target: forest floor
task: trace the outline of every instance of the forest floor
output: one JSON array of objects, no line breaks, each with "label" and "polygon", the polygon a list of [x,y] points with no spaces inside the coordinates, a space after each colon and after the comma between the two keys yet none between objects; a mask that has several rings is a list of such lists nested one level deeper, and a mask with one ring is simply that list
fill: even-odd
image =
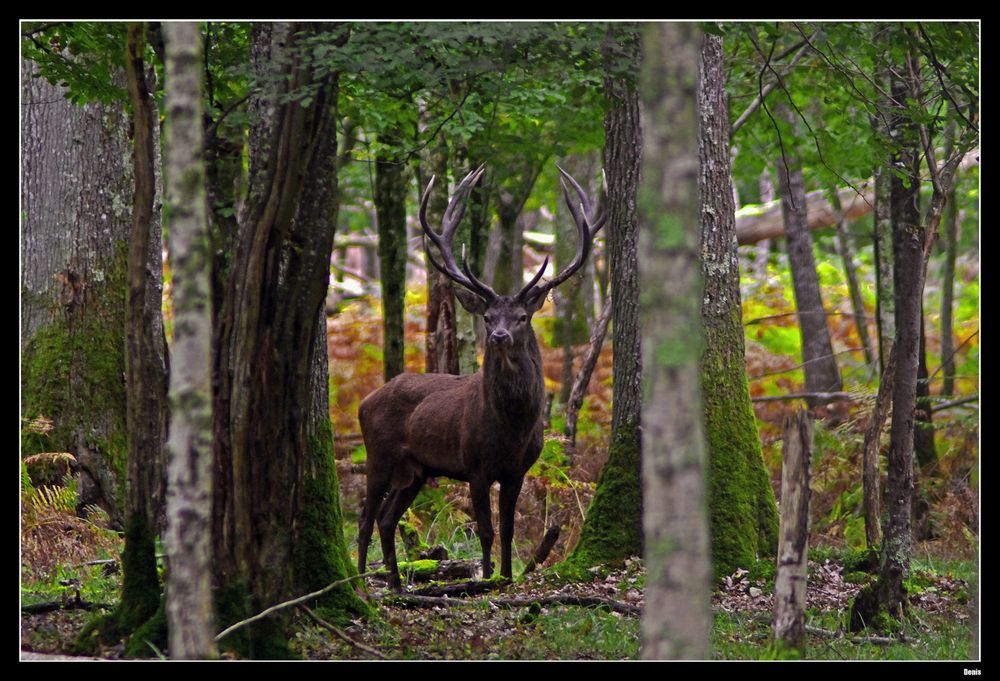
[{"label": "forest floor", "polygon": [[[393,594],[377,581],[368,581],[368,597],[377,605],[375,616],[339,628],[351,644],[300,614],[293,621],[293,649],[305,660],[623,660],[638,659],[640,648],[639,612],[643,604],[644,569],[637,558],[620,570],[608,572],[587,583],[566,583],[548,570],[530,574],[494,591],[469,597],[421,598],[421,585],[410,585],[403,594]],[[971,643],[977,618],[971,582],[964,577],[975,565],[944,562],[915,568],[910,581],[911,597],[909,615],[901,630],[891,635],[849,634],[844,627],[850,600],[869,576],[849,571],[832,557],[810,562],[807,595],[807,657],[811,659],[856,660],[915,660],[968,659],[975,656]],[[712,659],[761,659],[769,648],[773,579],[740,569],[718,583],[712,598],[713,626]],[[83,610],[62,610],[21,616],[21,659],[60,659],[91,614]],[[120,659],[121,646],[107,650],[105,659]]]}]

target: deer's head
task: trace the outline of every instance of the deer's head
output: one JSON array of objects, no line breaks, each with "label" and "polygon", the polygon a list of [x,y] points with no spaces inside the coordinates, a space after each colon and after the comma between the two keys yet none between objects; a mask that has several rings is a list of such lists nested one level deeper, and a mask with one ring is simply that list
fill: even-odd
[{"label": "deer's head", "polygon": [[[548,264],[547,256],[538,271],[529,283],[514,295],[500,295],[474,275],[463,256],[461,268],[457,265],[453,251],[454,235],[465,209],[464,199],[485,172],[485,164],[471,172],[461,181],[449,203],[442,219],[442,232],[437,234],[427,223],[426,210],[434,177],[430,181],[422,196],[419,216],[424,232],[439,251],[443,264],[432,255],[431,249],[427,249],[428,258],[434,267],[460,286],[454,289],[456,296],[466,310],[483,318],[486,329],[487,345],[500,348],[515,349],[522,346],[531,335],[531,317],[543,304],[549,291],[565,281],[583,266],[592,248],[593,238],[605,223],[606,213],[596,218],[595,209],[583,189],[565,170],[559,168],[564,196],[578,229],[579,237],[575,256],[572,262],[551,280],[541,281]],[[567,181],[577,193],[579,204],[573,202]]]}]

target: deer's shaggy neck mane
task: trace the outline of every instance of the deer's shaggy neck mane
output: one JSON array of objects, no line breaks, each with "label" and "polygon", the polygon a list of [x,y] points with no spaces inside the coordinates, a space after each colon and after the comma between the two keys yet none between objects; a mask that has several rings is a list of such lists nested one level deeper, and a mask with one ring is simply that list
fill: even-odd
[{"label": "deer's shaggy neck mane", "polygon": [[543,392],[542,366],[540,352],[534,334],[528,333],[525,340],[525,347],[501,349],[494,347],[488,347],[484,357],[483,374],[483,396],[486,403],[491,405],[498,415],[509,417],[522,417],[540,414]]}]

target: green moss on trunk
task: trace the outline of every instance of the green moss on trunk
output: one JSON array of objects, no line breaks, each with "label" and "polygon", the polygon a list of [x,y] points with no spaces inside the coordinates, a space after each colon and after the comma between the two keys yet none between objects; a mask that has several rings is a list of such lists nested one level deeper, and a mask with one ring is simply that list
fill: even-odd
[{"label": "green moss on trunk", "polygon": [[589,577],[587,569],[593,566],[609,566],[622,563],[626,557],[642,555],[642,508],[640,466],[641,443],[639,429],[633,424],[626,424],[619,429],[609,449],[609,456],[587,515],[580,539],[570,556],[556,570],[561,575],[571,580]]},{"label": "green moss on trunk", "polygon": [[105,269],[102,283],[91,282],[70,305],[61,306],[50,322],[40,327],[25,347],[21,362],[22,415],[27,423],[43,415],[53,423],[50,431],[42,432],[35,428],[21,428],[21,454],[26,456],[45,451],[65,451],[77,453],[82,436],[89,449],[101,456],[101,465],[109,471],[114,481],[114,489],[105,492],[115,496],[107,501],[114,506],[112,515],[120,521],[124,515],[126,427],[124,291],[124,248],[120,247],[118,257]]},{"label": "green moss on trunk", "polygon": [[716,344],[710,343],[706,348],[702,363],[705,422],[710,461],[709,504],[713,567],[716,578],[729,574],[739,567],[748,568],[762,555],[774,555],[777,547],[778,519],[775,499],[762,458],[758,433],[750,403],[745,374],[741,365],[731,367]]},{"label": "green moss on trunk", "polygon": [[[346,540],[343,533],[343,521],[334,456],[331,426],[327,418],[316,425],[317,433],[311,438],[307,472],[303,490],[303,504],[294,552],[295,581],[302,593],[320,589],[333,582],[357,574],[356,568],[348,553]],[[319,601],[320,616],[332,621],[343,622],[353,616],[370,614],[370,608],[355,594],[355,584],[347,582],[326,594]]]},{"label": "green moss on trunk", "polygon": [[126,656],[148,657],[154,652],[142,641],[149,640],[162,649],[166,647],[167,638],[166,622],[163,610],[162,591],[156,568],[154,534],[141,518],[135,518],[130,521],[125,534],[125,548],[122,554],[123,578],[122,597],[116,610],[110,614],[97,617],[87,624],[74,642],[73,651],[78,654],[91,654],[96,652],[98,645],[112,645],[126,639]]}]

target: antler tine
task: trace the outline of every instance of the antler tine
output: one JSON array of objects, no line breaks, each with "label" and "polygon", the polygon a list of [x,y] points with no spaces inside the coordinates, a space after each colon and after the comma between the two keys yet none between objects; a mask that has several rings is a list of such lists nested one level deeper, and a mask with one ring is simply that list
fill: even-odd
[{"label": "antler tine", "polygon": [[440,235],[427,224],[426,211],[430,193],[435,178],[432,177],[422,196],[419,212],[419,219],[425,234],[438,249],[444,262],[443,265],[436,260],[425,243],[425,250],[432,265],[438,270],[457,283],[467,288],[487,300],[498,297],[493,290],[474,276],[463,261],[463,268],[467,274],[462,274],[455,260],[452,245],[455,232],[464,212],[463,200],[485,171],[485,163],[464,178],[458,186],[445,211],[442,221],[442,231]]}]

